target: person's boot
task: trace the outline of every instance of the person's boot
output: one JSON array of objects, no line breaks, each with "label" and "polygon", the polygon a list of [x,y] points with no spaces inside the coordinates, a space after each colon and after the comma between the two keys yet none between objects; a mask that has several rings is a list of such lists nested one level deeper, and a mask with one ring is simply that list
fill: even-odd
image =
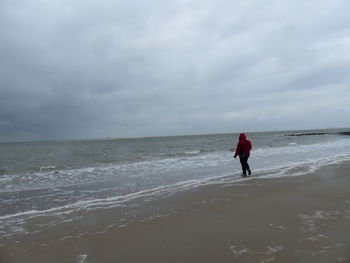
[{"label": "person's boot", "polygon": [[251,174],[251,170],[249,168],[248,171],[249,177]]}]

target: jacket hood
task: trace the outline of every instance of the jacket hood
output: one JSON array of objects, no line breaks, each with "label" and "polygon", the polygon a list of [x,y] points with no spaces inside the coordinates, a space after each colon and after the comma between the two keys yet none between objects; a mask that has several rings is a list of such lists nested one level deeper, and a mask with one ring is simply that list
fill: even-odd
[{"label": "jacket hood", "polygon": [[239,140],[246,140],[246,135],[243,133],[242,132],[239,136]]}]

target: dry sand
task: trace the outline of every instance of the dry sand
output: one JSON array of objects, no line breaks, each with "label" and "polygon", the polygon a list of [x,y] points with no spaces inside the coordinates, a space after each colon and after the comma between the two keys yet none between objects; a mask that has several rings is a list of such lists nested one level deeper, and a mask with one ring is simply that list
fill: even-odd
[{"label": "dry sand", "polygon": [[250,179],[237,184],[221,184],[202,187],[195,190],[179,193],[174,196],[158,200],[155,205],[161,207],[172,207],[171,212],[161,213],[156,216],[135,220],[122,227],[118,226],[108,228],[98,233],[92,231],[76,237],[58,239],[59,234],[48,231],[44,233],[20,238],[3,240],[0,249],[0,262],[24,263],[62,263],[77,262],[81,263],[142,262],[158,263],[169,262],[292,262],[350,262],[350,163],[324,167],[312,174],[295,177],[272,179]]}]

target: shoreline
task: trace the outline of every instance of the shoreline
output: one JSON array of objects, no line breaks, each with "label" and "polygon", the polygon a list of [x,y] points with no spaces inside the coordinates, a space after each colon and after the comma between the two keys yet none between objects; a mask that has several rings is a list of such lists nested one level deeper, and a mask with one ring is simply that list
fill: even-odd
[{"label": "shoreline", "polygon": [[[350,227],[350,161],[339,164],[324,166],[312,173],[301,176],[244,180],[239,183],[229,184],[217,184],[204,186],[194,190],[182,192],[175,195],[155,201],[157,207],[171,207],[172,212],[157,213],[141,220],[134,219],[124,225],[112,226],[102,231],[88,231],[79,235],[63,238],[56,238],[60,235],[49,230],[43,233],[9,239],[1,242],[0,251],[0,263],[37,262],[76,262],[80,263],[97,262],[239,262],[350,262],[350,239],[347,231]],[[113,213],[106,213],[106,217],[113,220]]]}]

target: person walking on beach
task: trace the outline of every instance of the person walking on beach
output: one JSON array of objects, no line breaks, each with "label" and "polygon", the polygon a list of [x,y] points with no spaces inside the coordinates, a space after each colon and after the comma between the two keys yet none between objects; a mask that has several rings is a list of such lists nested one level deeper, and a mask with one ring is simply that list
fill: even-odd
[{"label": "person walking on beach", "polygon": [[243,175],[241,175],[245,177],[247,176],[247,172],[248,170],[248,174],[251,175],[251,171],[248,163],[248,159],[250,156],[250,151],[252,147],[250,141],[246,139],[246,135],[243,133],[242,132],[239,136],[239,140],[237,144],[236,150],[234,156],[235,159],[238,155],[239,156],[241,165],[242,167]]}]

